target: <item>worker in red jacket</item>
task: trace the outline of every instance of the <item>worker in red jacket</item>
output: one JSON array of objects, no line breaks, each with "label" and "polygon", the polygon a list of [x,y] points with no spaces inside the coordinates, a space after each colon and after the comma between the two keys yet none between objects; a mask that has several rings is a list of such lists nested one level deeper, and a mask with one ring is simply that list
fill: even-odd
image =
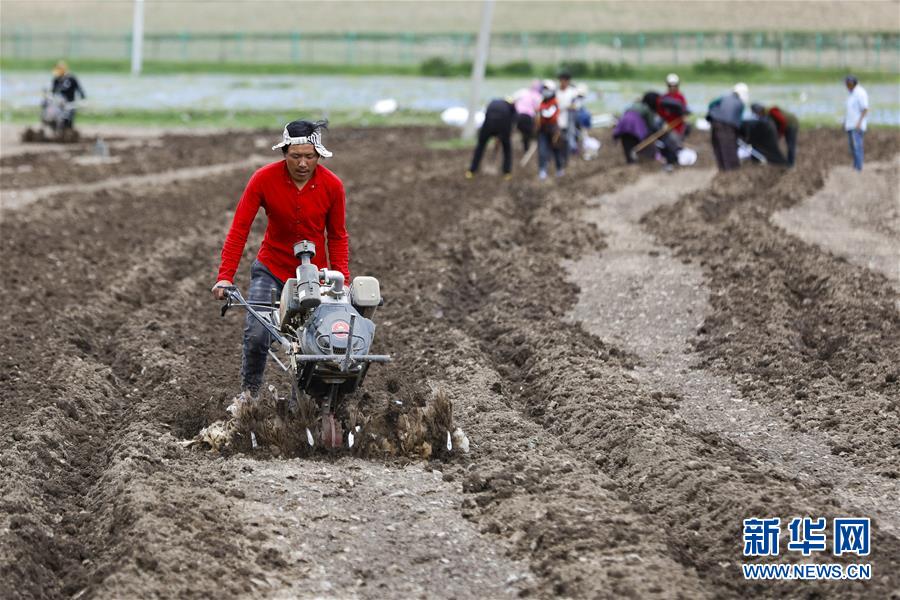
[{"label": "worker in red jacket", "polygon": [[[293,245],[302,240],[312,241],[318,249],[313,261],[318,267],[341,271],[349,284],[349,240],[345,225],[345,194],[342,182],[334,173],[319,163],[319,159],[333,156],[322,143],[322,131],[327,128],[327,121],[312,122],[300,120],[289,123],[284,130],[281,142],[273,146],[273,150],[281,149],[284,159],[258,169],[250,179],[239,202],[223,246],[217,282],[212,289],[214,296],[222,301],[226,296],[224,287],[231,286],[242,255],[251,226],[260,208],[265,210],[268,222],[263,241],[250,269],[251,280],[247,300],[252,303],[270,303],[273,293],[279,298],[285,281],[294,276],[300,261],[293,255]],[[245,399],[255,398],[261,386],[271,339],[265,328],[247,313],[244,330],[241,378],[241,396]]]},{"label": "worker in red jacket", "polygon": [[562,150],[565,139],[561,134],[559,123],[560,107],[556,97],[556,86],[552,80],[545,80],[542,89],[542,100],[538,109],[536,122],[538,138],[539,180],[547,180],[549,162],[552,155],[555,163],[557,177],[562,177],[565,172],[565,157]]},{"label": "worker in red jacket", "polygon": [[760,104],[755,103],[751,105],[751,109],[758,119],[770,119],[778,132],[778,136],[784,138],[787,148],[787,161],[789,166],[794,166],[796,155],[796,146],[799,128],[799,119],[792,113],[773,105],[768,108]]},{"label": "worker in red jacket", "polygon": [[656,111],[663,120],[670,125],[673,132],[673,137],[680,148],[684,139],[689,133],[689,129],[685,119],[689,113],[688,106],[685,96],[680,92],[680,78],[676,73],[671,73],[666,76],[667,92],[659,96]]}]

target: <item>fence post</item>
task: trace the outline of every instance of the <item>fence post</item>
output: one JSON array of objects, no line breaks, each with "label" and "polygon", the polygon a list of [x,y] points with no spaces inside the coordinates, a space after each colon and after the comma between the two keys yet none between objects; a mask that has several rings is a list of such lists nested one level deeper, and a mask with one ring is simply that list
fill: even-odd
[{"label": "fence post", "polygon": [[638,64],[643,67],[644,61],[645,33],[638,33]]},{"label": "fence post", "polygon": [[355,64],[355,42],[356,32],[348,32],[345,37],[346,55],[346,62],[349,64]]},{"label": "fence post", "polygon": [[791,50],[790,41],[790,35],[785,33],[784,40],[784,44],[785,48],[784,55],[784,64],[789,67],[790,64],[790,48]]},{"label": "fence post", "polygon": [[[414,62],[413,53],[413,48],[415,41],[415,35],[407,31],[402,37],[401,48],[401,55],[400,59],[402,63],[411,64]],[[454,43],[458,42],[457,38],[454,37]]]},{"label": "fence post", "polygon": [[846,31],[841,36],[842,57],[841,64],[842,67],[846,67],[847,63],[848,63],[847,59],[848,47],[848,41]]},{"label": "fence post", "polygon": [[754,40],[755,46],[754,60],[758,63],[762,63],[761,55],[763,42],[763,38],[762,33],[757,33]]},{"label": "fence post", "polygon": [[301,51],[300,47],[301,35],[299,32],[295,31],[291,35],[291,52],[292,62],[299,62],[301,57]]},{"label": "fence post", "polygon": [[24,45],[24,33],[17,27],[13,34],[14,46],[14,56],[17,58],[23,58],[22,46]]},{"label": "fence post", "polygon": [[823,37],[821,33],[817,33],[815,38],[816,42],[816,68],[820,71],[822,67],[821,60],[822,49],[823,43]]},{"label": "fence post", "polygon": [[704,35],[701,31],[696,34],[696,44],[697,56],[696,61],[700,62],[704,59]]},{"label": "fence post", "polygon": [[520,32],[520,46],[521,50],[522,60],[528,61],[528,53],[529,37],[527,32]]},{"label": "fence post", "polygon": [[673,33],[673,61],[675,65],[679,64],[679,33]]},{"label": "fence post", "polygon": [[880,69],[881,43],[882,41],[880,35],[875,35],[875,68],[876,70]]},{"label": "fence post", "polygon": [[900,40],[894,37],[894,42],[892,45],[896,55],[894,61],[891,61],[893,66],[892,72],[897,72],[897,66],[900,65]]},{"label": "fence post", "polygon": [[180,39],[181,55],[183,61],[187,61],[189,54],[189,46],[190,34],[186,31],[182,31],[180,35]]},{"label": "fence post", "polygon": [[732,32],[728,32],[726,38],[726,45],[728,49],[729,53],[729,60],[734,62],[735,58],[735,52],[734,35]]},{"label": "fence post", "polygon": [[776,67],[780,69],[782,67],[783,61],[782,57],[783,55],[783,34],[779,33],[777,36],[776,53]]}]

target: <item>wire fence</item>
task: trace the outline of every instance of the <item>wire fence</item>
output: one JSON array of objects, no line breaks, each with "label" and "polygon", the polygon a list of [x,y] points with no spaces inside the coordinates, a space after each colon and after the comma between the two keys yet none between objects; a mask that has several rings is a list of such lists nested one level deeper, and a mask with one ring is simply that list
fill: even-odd
[{"label": "wire fence", "polygon": [[[769,32],[562,33],[522,32],[492,34],[489,61],[496,66],[525,60],[535,65],[560,64],[573,61],[623,63],[634,65],[672,65],[691,64],[708,60],[752,62],[769,67],[846,68],[900,73],[900,32],[837,33]],[[144,34],[144,59],[150,61],[248,63],[287,63],[373,65],[414,65],[433,58],[462,63],[473,61],[476,35],[466,33],[385,33],[363,32],[340,34],[316,33],[218,33],[173,32]],[[17,59],[71,59],[127,60],[131,56],[131,33],[106,34],[77,30],[62,32],[34,31],[20,28],[7,31],[0,39],[0,55]]]}]

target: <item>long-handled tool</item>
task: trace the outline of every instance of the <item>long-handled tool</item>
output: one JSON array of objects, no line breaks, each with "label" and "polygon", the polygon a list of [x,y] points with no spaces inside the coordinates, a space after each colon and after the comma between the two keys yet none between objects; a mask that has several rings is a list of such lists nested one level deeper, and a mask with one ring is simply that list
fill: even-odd
[{"label": "long-handled tool", "polygon": [[520,167],[525,167],[529,163],[531,159],[537,151],[538,147],[537,139],[535,139],[533,144],[520,160]]},{"label": "long-handled tool", "polygon": [[[522,167],[526,166],[533,156],[539,149],[539,138],[540,134],[539,131],[535,137],[533,145],[523,157],[520,162],[520,166]],[[557,147],[560,141],[560,131],[556,129],[551,139],[551,144],[553,147]]]},{"label": "long-handled tool", "polygon": [[683,117],[679,117],[671,122],[666,122],[663,127],[658,130],[643,140],[632,149],[632,154],[634,157],[648,146],[654,143],[676,127],[681,124]]},{"label": "long-handled tool", "polygon": [[738,140],[738,144],[739,148],[749,152],[752,157],[757,159],[761,164],[767,164],[767,160],[764,155],[757,150],[751,145],[747,143],[742,140]]}]

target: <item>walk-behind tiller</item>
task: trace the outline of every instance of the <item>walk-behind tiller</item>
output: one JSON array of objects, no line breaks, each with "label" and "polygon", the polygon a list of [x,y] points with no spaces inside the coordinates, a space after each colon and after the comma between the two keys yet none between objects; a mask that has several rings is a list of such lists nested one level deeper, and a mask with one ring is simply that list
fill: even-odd
[{"label": "walk-behind tiller", "polygon": [[22,142],[45,142],[74,143],[79,141],[80,137],[79,133],[73,126],[73,120],[77,104],[66,100],[61,94],[52,94],[45,90],[41,105],[40,126],[36,128],[27,128],[22,134]]},{"label": "walk-behind tiller", "polygon": [[[222,317],[232,305],[241,306],[268,331],[272,339],[288,357],[283,362],[271,347],[269,353],[279,366],[290,375],[292,386],[291,402],[283,410],[296,411],[304,395],[315,402],[321,417],[321,443],[328,448],[342,447],[344,437],[340,421],[335,417],[344,396],[355,391],[362,384],[371,363],[385,363],[391,360],[388,355],[370,354],[375,328],[372,318],[377,307],[382,304],[379,282],[375,277],[356,276],[348,290],[341,272],[325,269],[319,270],[311,262],[316,250],[313,242],[301,241],[294,245],[294,253],[301,262],[296,271],[296,277],[286,280],[279,300],[274,293],[270,304],[250,302],[244,299],[236,286],[226,287],[227,301],[222,310]],[[354,442],[354,430],[349,430],[346,444],[352,448]],[[313,435],[307,427],[306,433],[309,445],[314,445]]]}]

